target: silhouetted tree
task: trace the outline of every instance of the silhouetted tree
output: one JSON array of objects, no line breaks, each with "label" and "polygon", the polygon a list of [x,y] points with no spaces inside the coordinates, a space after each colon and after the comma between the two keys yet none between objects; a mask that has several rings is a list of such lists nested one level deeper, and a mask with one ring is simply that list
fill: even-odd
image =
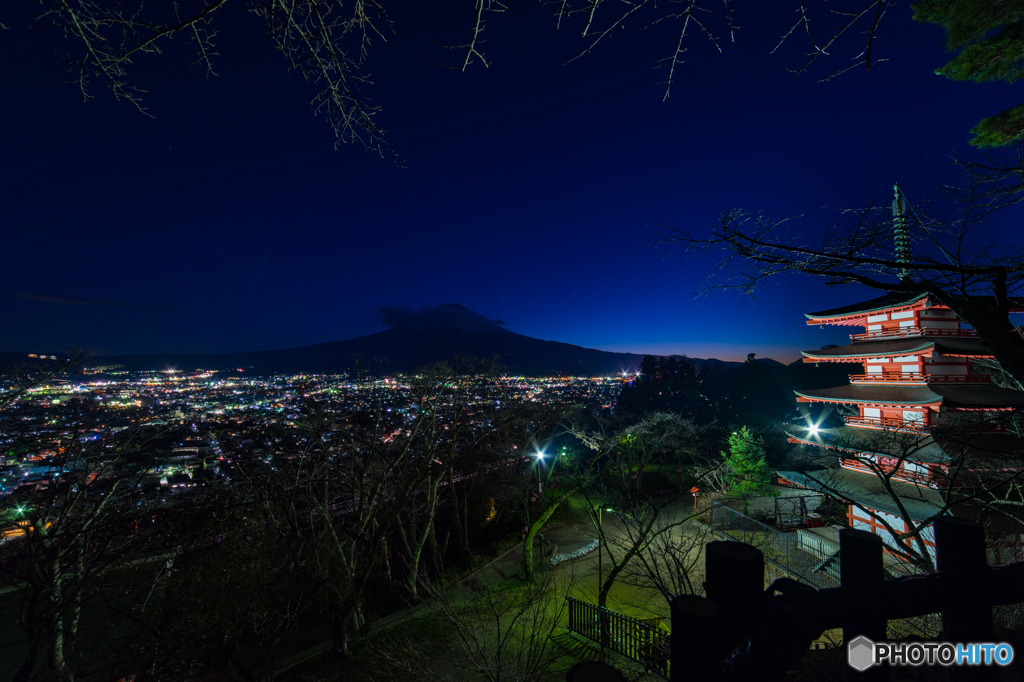
[{"label": "silhouetted tree", "polygon": [[[663,412],[653,414],[634,425],[617,431],[574,429],[574,433],[601,462],[601,474],[588,477],[578,488],[589,512],[608,564],[598,595],[598,603],[605,607],[609,591],[619,577],[660,535],[673,533],[682,527],[692,515],[690,487],[712,481],[723,462],[713,447],[717,434],[717,425],[700,425],[677,414]],[[677,465],[686,467],[686,486],[662,491],[652,489],[652,481],[671,480]],[[602,510],[611,508],[621,531],[614,540],[604,530]]]},{"label": "silhouetted tree", "polygon": [[[827,285],[857,283],[880,291],[927,295],[933,303],[950,308],[963,322],[971,326],[1008,375],[1024,385],[1024,338],[1008,317],[1015,295],[1024,289],[1024,249],[995,242],[987,244],[977,241],[976,230],[996,211],[1024,200],[1024,166],[965,163],[966,187],[944,189],[919,210],[908,206],[898,186],[896,202],[907,211],[902,215],[917,246],[912,253],[897,253],[888,201],[845,212],[842,221],[826,228],[816,244],[809,244],[804,232],[794,232],[790,220],[733,208],[721,214],[717,223],[703,231],[665,226],[660,236],[662,242],[682,245],[695,252],[720,251],[723,258],[706,279],[701,291],[732,291],[752,295],[769,282],[798,273],[822,278]],[[929,208],[936,217],[928,218]]]},{"label": "silhouetted tree", "polygon": [[[912,5],[915,20],[940,25],[946,30],[946,48],[957,55],[935,72],[954,80],[977,82],[1004,81],[1012,83],[1024,78],[1024,64],[1020,57],[1024,47],[1024,6],[1012,0],[920,0]],[[970,144],[981,147],[1005,146],[1020,141],[1024,135],[1024,104],[1019,104],[981,121],[971,132],[975,135]]]},{"label": "silhouetted tree", "polygon": [[[318,87],[312,102],[315,113],[324,115],[338,142],[355,142],[381,155],[396,158],[386,142],[377,107],[361,91],[367,80],[365,61],[374,45],[396,40],[386,1],[297,0],[260,0],[250,9],[263,20],[263,31],[292,68]],[[239,19],[226,16],[235,5],[224,0],[202,0],[189,8],[147,3],[122,3],[111,0],[43,0],[34,24],[53,27],[71,44],[64,51],[70,72],[84,99],[89,99],[96,80],[116,97],[147,113],[140,98],[144,90],[131,77],[130,70],[142,56],[160,55],[173,37],[189,42],[193,62],[213,77],[219,26]],[[719,53],[736,38],[737,19],[744,25],[741,12],[734,15],[734,3],[693,0],[667,4],[646,0],[625,4],[604,0],[558,4],[552,20],[556,28],[573,26],[582,35],[577,57],[586,56],[627,24],[662,33],[667,49],[657,63],[665,87],[663,99],[668,99],[684,65],[683,56],[694,38],[705,40]],[[1019,66],[1014,60],[1019,12],[1011,0],[993,3],[965,0],[950,3],[924,0],[913,5],[917,19],[946,26],[950,49],[965,48],[942,72],[952,77],[973,80],[1015,79]],[[772,52],[780,50],[785,42],[804,40],[801,63],[790,71],[802,73],[824,56],[846,50],[855,57],[832,75],[862,66],[867,69],[881,60],[875,54],[875,38],[892,0],[858,0],[841,12],[819,11],[815,4],[798,0],[794,21]],[[490,65],[484,51],[486,25],[512,9],[493,0],[465,0],[470,16],[467,39],[441,46],[457,54],[451,67],[464,71],[474,64]],[[1019,133],[1021,114],[1015,109],[986,120],[977,140],[982,144],[999,144]],[[1006,26],[996,38],[986,38],[988,32]],[[448,25],[454,28],[464,21],[453,15]]]}]

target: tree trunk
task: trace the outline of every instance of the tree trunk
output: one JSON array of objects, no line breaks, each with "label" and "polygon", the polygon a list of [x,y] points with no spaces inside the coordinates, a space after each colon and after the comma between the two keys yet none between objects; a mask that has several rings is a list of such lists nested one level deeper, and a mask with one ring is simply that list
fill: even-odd
[{"label": "tree trunk", "polygon": [[418,597],[418,585],[419,569],[423,548],[428,539],[432,541],[432,545],[436,555],[436,538],[434,534],[434,520],[438,494],[437,490],[440,479],[429,478],[425,511],[426,521],[411,550],[409,562],[409,572],[407,582],[407,588],[413,597]]},{"label": "tree trunk", "polygon": [[386,538],[382,546],[382,551],[381,562],[383,566],[383,570],[388,583],[393,583],[392,564],[392,560],[393,548],[392,550],[393,537],[389,534]]},{"label": "tree trunk", "polygon": [[351,608],[341,607],[332,613],[332,641],[333,647],[336,653],[342,656],[347,656],[349,652],[350,625],[352,619]]},{"label": "tree trunk", "polygon": [[468,554],[468,529],[464,526],[462,518],[462,509],[460,503],[460,498],[456,488],[454,477],[454,471],[450,468],[448,472],[448,486],[451,492],[453,504],[452,513],[452,522],[458,535],[460,548],[464,554]]},{"label": "tree trunk", "polygon": [[40,650],[39,638],[35,637],[30,639],[29,649],[26,656],[12,680],[12,682],[30,682],[34,677],[34,673]]},{"label": "tree trunk", "polygon": [[54,675],[58,682],[73,682],[74,676],[69,668],[65,657],[64,616],[62,605],[64,598],[64,585],[65,577],[62,571],[59,557],[55,557],[52,562],[53,586],[50,597],[50,624],[51,630],[50,655],[50,665]]},{"label": "tree trunk", "polygon": [[69,659],[73,655],[82,609],[82,605],[85,569],[84,562],[85,542],[80,536],[75,543],[76,558],[73,585],[74,594],[71,603],[71,607],[65,634],[65,659]]},{"label": "tree trunk", "polygon": [[25,629],[29,639],[29,649],[12,682],[28,682],[32,679],[38,659],[42,650],[43,636],[40,632],[38,620],[41,603],[40,588],[38,584],[30,583],[30,592],[27,604],[24,611]]},{"label": "tree trunk", "polygon": [[533,552],[533,544],[537,533],[541,530],[563,501],[569,496],[575,493],[579,488],[577,487],[555,499],[545,511],[541,513],[529,528],[527,535],[524,541],[524,562],[525,580],[532,583],[536,577]]},{"label": "tree trunk", "polygon": [[464,557],[470,554],[471,550],[469,534],[469,524],[468,511],[470,490],[464,484],[463,491],[463,503],[461,508],[462,512],[462,527],[466,530],[463,534],[463,544],[462,549]]}]

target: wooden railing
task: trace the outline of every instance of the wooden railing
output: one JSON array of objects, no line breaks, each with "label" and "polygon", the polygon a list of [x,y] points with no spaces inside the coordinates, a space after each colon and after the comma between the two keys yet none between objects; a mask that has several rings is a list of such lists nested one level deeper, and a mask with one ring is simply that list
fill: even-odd
[{"label": "wooden railing", "polygon": [[[705,556],[705,597],[683,594],[672,601],[671,659],[678,663],[670,668],[672,682],[739,680],[781,680],[825,630],[842,628],[845,643],[863,635],[876,643],[888,640],[887,621],[941,613],[942,642],[993,642],[993,607],[1024,602],[1024,563],[987,567],[984,529],[980,524],[952,517],[939,517],[934,522],[937,572],[886,580],[881,538],[866,531],[850,529],[839,530],[841,586],[819,590],[788,578],[779,578],[764,590],[765,556],[753,546],[737,542],[708,543]],[[950,680],[975,679],[971,668],[949,667]],[[863,679],[888,680],[889,668],[871,668]]]},{"label": "wooden railing", "polygon": [[927,425],[923,423],[906,422],[902,419],[882,417],[877,418],[856,416],[847,416],[845,419],[847,425],[856,426],[862,426],[881,429],[892,429],[910,432],[917,432],[923,430]]},{"label": "wooden railing", "polygon": [[[924,422],[909,422],[896,418],[877,418],[854,416],[848,416],[844,418],[847,425],[853,426],[900,431],[911,433],[922,432],[935,426]],[[977,428],[986,432],[1006,432],[1009,424],[999,422],[980,423]]]},{"label": "wooden railing", "polygon": [[614,611],[573,598],[568,596],[569,618],[568,629],[608,649],[644,665],[646,670],[665,678],[669,677],[669,634],[653,627],[644,622]]},{"label": "wooden railing", "polygon": [[[874,460],[870,466],[864,460],[856,458],[841,458],[841,467],[866,472],[874,476],[880,472],[892,475],[892,480],[909,483],[920,486],[934,486],[937,478],[942,483],[947,482],[948,473],[941,465],[929,463],[924,465],[914,462],[908,462],[897,459],[893,459],[887,462],[884,457],[882,461]],[[905,468],[907,463],[923,466],[923,470],[909,471]]]},{"label": "wooden railing", "polygon": [[851,382],[897,382],[904,381],[946,383],[988,383],[992,375],[984,374],[932,374],[916,372],[884,372],[881,373],[850,375]]},{"label": "wooden railing", "polygon": [[914,326],[849,335],[852,341],[860,341],[921,336],[977,337],[977,332],[972,329],[946,329]]}]

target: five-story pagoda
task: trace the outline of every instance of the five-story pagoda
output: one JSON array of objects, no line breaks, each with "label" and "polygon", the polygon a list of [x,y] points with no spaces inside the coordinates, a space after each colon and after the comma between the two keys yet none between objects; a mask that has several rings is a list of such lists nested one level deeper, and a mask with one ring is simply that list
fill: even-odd
[{"label": "five-story pagoda", "polygon": [[[930,520],[942,513],[988,520],[990,554],[993,561],[1006,561],[1021,552],[1021,527],[1013,518],[992,513],[994,497],[1019,496],[1021,483],[1015,473],[1024,469],[1024,446],[1008,414],[1024,405],[1023,393],[994,385],[990,375],[973,371],[976,360],[993,358],[972,329],[965,328],[954,312],[926,294],[892,293],[844,307],[807,314],[807,324],[863,327],[863,333],[852,334],[848,345],[803,352],[805,363],[839,362],[863,364],[864,372],[850,377],[850,384],[832,388],[796,391],[797,402],[839,405],[846,414],[844,426],[826,429],[812,423],[790,435],[791,442],[826,448],[839,459],[839,468],[779,470],[781,478],[845,501],[849,526],[879,534],[894,554],[915,556],[919,569],[935,557]],[[897,184],[893,209],[898,257],[905,263],[909,254],[901,195]],[[1010,312],[1024,312],[1021,301],[1012,302]]]}]

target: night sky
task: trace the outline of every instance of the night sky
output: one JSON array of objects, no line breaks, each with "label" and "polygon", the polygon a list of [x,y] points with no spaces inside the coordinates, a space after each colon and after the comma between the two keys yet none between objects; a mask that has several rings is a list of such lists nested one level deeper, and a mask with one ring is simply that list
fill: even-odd
[{"label": "night sky", "polygon": [[333,133],[307,104],[316,92],[275,53],[258,18],[236,7],[223,10],[215,79],[190,65],[180,40],[162,56],[142,56],[132,73],[154,118],[147,118],[94,83],[95,98],[84,105],[54,51],[75,50],[54,32],[26,29],[33,3],[5,3],[0,19],[13,29],[0,33],[2,102],[0,237],[4,267],[0,297],[0,350],[31,352],[85,346],[101,353],[246,351],[300,346],[380,332],[379,306],[418,307],[457,302],[524,335],[609,350],[741,359],[749,352],[791,362],[801,349],[844,341],[844,330],[807,328],[802,314],[878,295],[852,286],[831,290],[811,278],[776,284],[757,303],[747,298],[694,299],[694,289],[712,264],[645,245],[659,223],[701,226],[727,205],[806,215],[800,224],[812,235],[837,216],[830,207],[854,207],[899,181],[912,199],[950,177],[950,154],[968,152],[969,130],[977,121],[1021,100],[1010,86],[956,83],[933,74],[946,60],[940,28],[912,23],[907,5],[897,5],[885,19],[874,50],[889,61],[819,83],[861,49],[860,38],[837,49],[831,59],[796,77],[785,69],[799,64],[805,43],[795,42],[768,56],[792,16],[782,3],[745,2],[736,7],[736,43],[724,39],[721,55],[695,34],[668,103],[653,61],[672,52],[671,32],[628,25],[589,56],[565,65],[582,45],[578,19],[556,31],[551,6],[519,2],[489,20],[486,48],[492,66],[463,73],[436,64],[462,60],[436,44],[462,42],[470,21],[467,2],[394,4],[390,9],[396,33],[374,43],[367,66],[375,84],[366,87],[402,165],[345,144],[335,151]]}]

